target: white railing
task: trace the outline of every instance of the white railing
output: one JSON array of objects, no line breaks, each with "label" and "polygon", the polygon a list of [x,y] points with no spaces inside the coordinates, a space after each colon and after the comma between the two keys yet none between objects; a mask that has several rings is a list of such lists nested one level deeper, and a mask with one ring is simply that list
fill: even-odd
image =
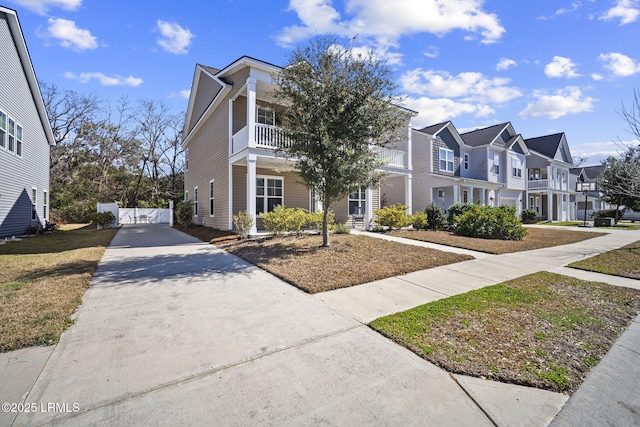
[{"label": "white railing", "polygon": [[547,189],[548,187],[548,181],[547,179],[544,179],[540,180],[532,180],[528,181],[528,189],[530,190],[534,190]]},{"label": "white railing", "polygon": [[378,153],[378,157],[383,161],[385,166],[404,168],[407,168],[407,152],[405,151],[387,148],[388,147],[370,146],[373,151]]},{"label": "white railing", "polygon": [[276,149],[289,147],[290,141],[284,130],[284,129],[274,126],[263,124],[256,124],[255,129],[255,139],[257,147],[271,148]]}]

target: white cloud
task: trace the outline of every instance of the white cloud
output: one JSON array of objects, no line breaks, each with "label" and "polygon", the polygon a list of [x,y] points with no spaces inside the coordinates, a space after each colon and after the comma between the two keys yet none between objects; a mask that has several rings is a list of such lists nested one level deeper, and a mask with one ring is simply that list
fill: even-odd
[{"label": "white cloud", "polygon": [[613,53],[601,54],[599,56],[599,60],[605,63],[604,67],[612,72],[615,76],[626,77],[640,72],[640,62],[637,62],[633,59],[621,53],[611,52]]},{"label": "white cloud", "polygon": [[169,97],[167,98],[180,98],[189,99],[191,90],[189,89],[185,90],[182,90],[177,93],[173,92],[167,96]]},{"label": "white cloud", "polygon": [[598,100],[590,97],[584,96],[579,88],[574,86],[569,86],[564,89],[560,89],[551,95],[545,91],[541,90],[534,91],[533,97],[537,100],[528,104],[526,108],[518,114],[520,118],[528,118],[545,117],[551,119],[556,119],[569,114],[592,111],[594,103]]},{"label": "white cloud", "polygon": [[454,30],[461,30],[480,35],[482,43],[492,43],[497,41],[505,31],[496,15],[483,11],[484,0],[463,0],[455,1],[429,0],[396,0],[392,2],[385,0],[349,0],[345,2],[344,17],[335,9],[333,0],[289,0],[289,10],[296,12],[302,24],[285,27],[277,37],[279,44],[289,46],[300,40],[319,34],[332,33],[347,37],[358,35],[368,38],[372,38],[384,45],[392,45],[400,38],[406,35],[425,32],[439,35],[443,35]]},{"label": "white cloud", "polygon": [[580,76],[575,69],[576,65],[571,61],[571,59],[559,56],[554,56],[553,61],[545,66],[545,73],[548,77],[553,78],[558,78],[562,77],[573,78]]},{"label": "white cloud", "polygon": [[195,36],[190,30],[182,27],[178,24],[159,20],[157,22],[157,28],[161,35],[156,42],[167,52],[175,54],[187,54],[187,48],[191,45],[192,40]]},{"label": "white cloud", "polygon": [[439,51],[438,47],[434,46],[429,46],[423,53],[423,55],[429,58],[437,58],[439,55]]},{"label": "white cloud", "polygon": [[553,15],[549,16],[541,16],[537,19],[542,20],[548,20],[553,18],[556,16],[562,15],[577,11],[582,5],[579,1],[576,1],[571,4],[571,7],[567,7],[556,10]]},{"label": "white cloud", "polygon": [[89,30],[78,28],[75,22],[73,21],[60,18],[48,18],[49,27],[45,33],[39,33],[39,36],[45,38],[53,38],[58,40],[60,45],[66,48],[81,51],[98,48],[98,44],[95,36],[92,35]]},{"label": "white cloud", "polygon": [[591,142],[571,145],[571,151],[574,156],[589,158],[585,165],[598,165],[604,160],[609,157],[619,157],[625,146],[628,147],[637,146],[640,142],[640,141],[636,140],[630,141],[621,141],[617,142],[613,141],[599,142]]},{"label": "white cloud", "polygon": [[79,82],[84,84],[88,83],[92,80],[97,80],[101,86],[127,86],[136,87],[142,84],[144,80],[132,76],[126,77],[120,75],[116,75],[112,77],[106,75],[100,72],[88,72],[77,74],[70,72],[64,74],[65,78],[79,81]]},{"label": "white cloud", "polygon": [[50,8],[57,7],[61,8],[65,10],[70,11],[76,10],[82,5],[82,0],[13,0],[13,2],[32,11],[41,15],[45,15]]},{"label": "white cloud", "polygon": [[506,70],[513,66],[517,66],[517,65],[516,61],[511,59],[505,58],[501,58],[501,59],[497,65],[496,64],[496,69],[499,70]]},{"label": "white cloud", "polygon": [[475,102],[483,104],[494,103],[503,103],[522,95],[518,89],[507,86],[511,80],[507,78],[488,78],[478,72],[464,72],[454,76],[445,71],[415,69],[407,72],[401,76],[400,81],[403,91],[416,94],[447,98],[459,98],[464,102]]},{"label": "white cloud", "polygon": [[450,120],[463,114],[472,114],[478,117],[485,117],[496,113],[490,106],[475,103],[459,102],[450,99],[442,98],[431,98],[427,97],[411,98],[411,97],[406,100],[407,107],[415,111],[421,112],[418,116],[412,119],[412,127],[419,128],[431,125],[445,121]]},{"label": "white cloud", "polygon": [[604,79],[604,78],[601,74],[597,73],[593,73],[591,76],[594,81],[600,81]]},{"label": "white cloud", "polygon": [[608,10],[607,12],[600,16],[600,20],[607,20],[620,19],[620,25],[628,24],[636,21],[640,15],[640,10],[637,0],[618,0],[616,6]]}]

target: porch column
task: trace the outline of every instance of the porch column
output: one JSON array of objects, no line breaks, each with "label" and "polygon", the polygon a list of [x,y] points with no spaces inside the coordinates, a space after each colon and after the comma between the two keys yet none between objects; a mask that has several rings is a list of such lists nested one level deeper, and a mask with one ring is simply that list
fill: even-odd
[{"label": "porch column", "polygon": [[468,199],[469,203],[473,204],[474,202],[474,188],[475,187],[471,186],[469,188],[469,197]]},{"label": "porch column", "polygon": [[454,186],[453,184],[453,203],[459,203],[460,201],[460,186],[459,184],[455,184]]},{"label": "porch column", "polygon": [[547,221],[551,222],[552,220],[553,222],[553,206],[554,204],[553,195],[552,191],[547,191]]},{"label": "porch column", "polygon": [[247,119],[248,141],[248,148],[255,148],[256,144],[255,137],[256,111],[256,79],[250,76],[247,80]]},{"label": "porch column", "polygon": [[406,175],[405,178],[405,205],[408,206],[408,213],[413,213],[412,206],[412,176],[410,175]]},{"label": "porch column", "polygon": [[256,223],[256,156],[250,153],[247,158],[247,169],[246,198],[247,196],[246,204],[247,210],[249,214],[253,220],[253,225],[250,231],[250,234],[256,234],[257,230]]},{"label": "porch column", "polygon": [[373,197],[372,190],[369,186],[366,190],[365,201],[366,199],[365,216],[365,231],[370,229],[373,217]]},{"label": "porch column", "polygon": [[480,201],[482,206],[486,206],[486,189],[482,188],[481,190],[480,188]]},{"label": "porch column", "polygon": [[495,193],[496,195],[496,205],[494,206],[500,206],[501,204],[501,189],[497,189]]}]

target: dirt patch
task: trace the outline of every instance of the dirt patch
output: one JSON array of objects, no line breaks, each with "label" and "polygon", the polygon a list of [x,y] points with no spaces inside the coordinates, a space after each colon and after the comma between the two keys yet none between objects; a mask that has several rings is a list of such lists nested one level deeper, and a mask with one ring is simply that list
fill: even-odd
[{"label": "dirt patch", "polygon": [[432,249],[392,242],[365,236],[340,235],[331,237],[331,247],[321,248],[321,236],[311,236],[276,238],[260,242],[245,242],[225,248],[230,252],[264,269],[301,289],[311,293],[315,293],[362,284],[411,272],[462,261],[474,258],[469,256],[444,252]]},{"label": "dirt patch", "polygon": [[184,225],[175,224],[173,228],[197,238],[201,240],[218,246],[234,242],[240,240],[240,235],[232,231],[221,230],[209,227],[197,225],[183,226]]},{"label": "dirt patch", "polygon": [[450,246],[494,254],[502,254],[543,248],[564,245],[578,242],[607,234],[594,232],[527,227],[528,234],[521,241],[484,239],[458,236],[449,231],[413,230],[388,231],[389,235]]}]

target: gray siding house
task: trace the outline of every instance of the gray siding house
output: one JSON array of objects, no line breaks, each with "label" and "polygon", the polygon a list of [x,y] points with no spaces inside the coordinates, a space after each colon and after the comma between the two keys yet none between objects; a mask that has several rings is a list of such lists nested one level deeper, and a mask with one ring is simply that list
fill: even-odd
[{"label": "gray siding house", "polygon": [[32,226],[42,223],[48,218],[49,194],[49,163],[50,145],[54,143],[54,137],[48,119],[45,107],[16,12],[11,9],[0,6],[0,41],[2,61],[0,68],[0,238],[23,234]]}]

